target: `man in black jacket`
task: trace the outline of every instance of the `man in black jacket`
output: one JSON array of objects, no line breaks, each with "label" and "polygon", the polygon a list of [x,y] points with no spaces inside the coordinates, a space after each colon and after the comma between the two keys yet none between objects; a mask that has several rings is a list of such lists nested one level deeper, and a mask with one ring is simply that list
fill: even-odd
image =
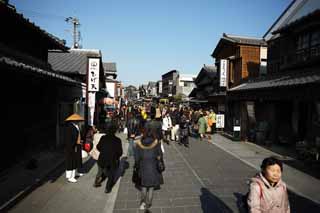
[{"label": "man in black jacket", "polygon": [[105,189],[105,193],[110,193],[114,184],[115,174],[119,166],[120,162],[120,158],[123,153],[121,139],[114,135],[117,130],[117,126],[114,121],[113,121],[106,124],[104,130],[106,134],[101,137],[99,143],[97,144],[97,148],[100,153],[98,160],[98,173],[96,177],[95,186],[101,186],[101,179],[102,175],[108,176],[108,180]]}]

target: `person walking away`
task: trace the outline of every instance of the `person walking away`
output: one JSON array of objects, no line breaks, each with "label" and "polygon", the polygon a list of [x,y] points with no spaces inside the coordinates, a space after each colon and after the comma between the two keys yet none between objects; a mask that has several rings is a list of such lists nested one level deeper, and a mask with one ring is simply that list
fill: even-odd
[{"label": "person walking away", "polygon": [[188,140],[189,133],[188,128],[189,130],[188,126],[189,120],[188,120],[186,115],[184,114],[186,113],[188,112],[183,113],[183,114],[181,118],[180,125],[179,123],[180,127],[180,144],[182,144],[186,147],[189,147],[189,138]]},{"label": "person walking away", "polygon": [[178,138],[179,134],[179,128],[180,118],[180,114],[178,109],[173,107],[171,110],[170,116],[172,121],[171,136],[171,141],[178,141],[179,137]]},{"label": "person walking away", "polygon": [[98,144],[97,143],[97,148],[100,153],[98,160],[98,173],[95,182],[95,186],[100,186],[102,179],[103,175],[109,178],[107,182],[105,189],[105,193],[110,193],[114,184],[115,173],[119,167],[120,162],[120,158],[123,153],[121,139],[114,135],[117,130],[117,126],[113,120],[112,122],[108,123],[104,128],[105,135],[101,137]]},{"label": "person walking away", "polygon": [[151,120],[146,123],[144,128],[146,129],[150,129],[151,131],[155,132],[156,136],[157,139],[160,144],[162,152],[164,153],[164,148],[162,142],[163,139],[162,126],[161,112],[159,108],[156,108],[154,113],[151,113]]},{"label": "person walking away", "polygon": [[84,119],[84,118],[79,115],[75,113],[71,115],[65,120],[66,124],[66,131],[65,146],[66,168],[66,177],[68,181],[69,182],[74,183],[78,181],[74,178],[77,176],[83,176],[83,173],[79,173],[80,168],[81,170],[82,164],[82,152],[81,137],[79,123],[85,120]]},{"label": "person walking away", "polygon": [[274,157],[268,157],[263,160],[261,167],[261,172],[253,177],[250,182],[250,187],[247,200],[248,207],[250,213],[264,213],[268,212],[277,213],[290,213],[290,208],[286,184],[281,179],[283,168],[282,161]]},{"label": "person walking away", "polygon": [[170,141],[170,134],[172,126],[172,123],[168,110],[163,118],[162,123],[162,127],[164,139],[164,143],[165,141],[168,145],[170,144],[169,139]]},{"label": "person walking away", "polygon": [[202,111],[200,114],[200,118],[199,118],[197,123],[198,125],[198,132],[200,135],[200,140],[202,140],[205,136],[205,135],[207,128],[207,121],[205,119],[205,115]]},{"label": "person walking away", "polygon": [[139,127],[139,121],[136,117],[134,113],[128,113],[128,120],[127,124],[128,134],[128,140],[129,144],[128,149],[128,156],[133,156],[134,154],[135,146],[134,141],[135,139],[139,134],[140,125]]},{"label": "person walking away", "polygon": [[152,205],[153,196],[153,192],[155,188],[159,188],[163,183],[163,178],[162,174],[159,170],[157,165],[159,160],[163,161],[163,157],[160,145],[155,132],[148,129],[144,129],[143,136],[141,140],[137,142],[137,146],[135,158],[135,162],[134,167],[138,169],[139,176],[141,179],[141,191],[140,210],[148,210]]}]

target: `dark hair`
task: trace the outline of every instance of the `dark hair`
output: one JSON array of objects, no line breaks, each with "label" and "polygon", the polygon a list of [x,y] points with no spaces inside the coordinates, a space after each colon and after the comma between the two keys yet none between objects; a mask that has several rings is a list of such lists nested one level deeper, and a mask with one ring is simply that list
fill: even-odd
[{"label": "dark hair", "polygon": [[147,127],[146,127],[142,129],[142,139],[145,139],[150,137],[154,140],[157,139],[157,135],[155,130],[151,128]]},{"label": "dark hair", "polygon": [[283,165],[281,160],[275,157],[271,156],[272,157],[265,158],[262,162],[262,163],[260,167],[262,170],[262,171],[266,170],[267,167],[270,166],[277,164],[281,169],[282,172],[283,170]]},{"label": "dark hair", "polygon": [[107,135],[111,135],[115,134],[118,128],[117,124],[113,119],[112,121],[106,122],[103,126],[103,132],[107,134]]}]

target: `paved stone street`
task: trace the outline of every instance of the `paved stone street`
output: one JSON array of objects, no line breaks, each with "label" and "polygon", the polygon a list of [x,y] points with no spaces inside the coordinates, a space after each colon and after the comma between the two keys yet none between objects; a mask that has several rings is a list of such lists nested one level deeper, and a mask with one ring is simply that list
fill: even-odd
[{"label": "paved stone street", "polygon": [[[191,148],[186,148],[173,143],[169,146],[165,145],[165,160],[167,169],[164,173],[165,184],[155,194],[152,210],[152,212],[160,212],[164,213],[169,212],[239,212],[238,203],[240,197],[247,192],[247,187],[246,183],[247,179],[254,175],[258,171],[253,167],[249,166],[233,156],[219,148],[215,145],[202,141],[191,139]],[[115,212],[139,212],[139,191],[131,184],[132,167],[130,167],[121,182],[119,192],[115,206]],[[320,207],[313,202],[290,192],[290,197],[292,212],[320,212]],[[129,162],[132,166],[132,161]]]},{"label": "paved stone street", "polygon": [[[151,211],[164,213],[171,212],[179,213],[182,212],[239,212],[238,205],[238,198],[247,192],[246,180],[257,172],[256,168],[245,163],[237,158],[236,156],[225,151],[221,148],[222,138],[216,136],[212,139],[220,141],[211,143],[190,138],[191,147],[187,148],[180,146],[173,142],[169,146],[165,144],[165,155],[166,169],[163,175],[165,183],[155,194]],[[79,178],[79,182],[75,184],[70,184],[66,183],[64,171],[64,165],[57,169],[47,180],[42,182],[34,191],[22,200],[13,208],[9,211],[14,213],[21,212],[81,212],[113,212],[117,213],[136,212],[141,212],[139,209],[140,193],[131,182],[133,160],[131,156],[126,163],[126,158],[123,158],[122,165],[130,165],[127,169],[124,166],[123,174],[113,189],[112,193],[108,194],[104,194],[104,187],[96,188],[92,187],[97,168],[95,161],[90,159],[85,162],[86,175]],[[320,212],[320,207],[313,202],[296,194],[290,192],[290,200],[292,212]],[[126,155],[127,144],[124,140],[123,147]]]}]

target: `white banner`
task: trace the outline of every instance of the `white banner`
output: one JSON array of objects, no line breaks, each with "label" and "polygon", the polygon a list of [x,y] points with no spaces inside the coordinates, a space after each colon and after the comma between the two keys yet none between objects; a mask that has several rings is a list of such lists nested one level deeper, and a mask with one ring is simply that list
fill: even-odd
[{"label": "white banner", "polygon": [[89,58],[89,65],[88,82],[88,91],[98,91],[99,89],[99,73],[100,59],[98,58]]},{"label": "white banner", "polygon": [[224,128],[224,122],[225,124],[224,119],[224,114],[216,114],[216,128]]},{"label": "white banner", "polygon": [[220,87],[226,87],[227,85],[227,61],[226,59],[222,59],[221,61],[220,59]]},{"label": "white banner", "polygon": [[113,99],[115,96],[115,83],[113,82],[107,82],[106,84],[106,88],[109,93],[109,94]]}]

